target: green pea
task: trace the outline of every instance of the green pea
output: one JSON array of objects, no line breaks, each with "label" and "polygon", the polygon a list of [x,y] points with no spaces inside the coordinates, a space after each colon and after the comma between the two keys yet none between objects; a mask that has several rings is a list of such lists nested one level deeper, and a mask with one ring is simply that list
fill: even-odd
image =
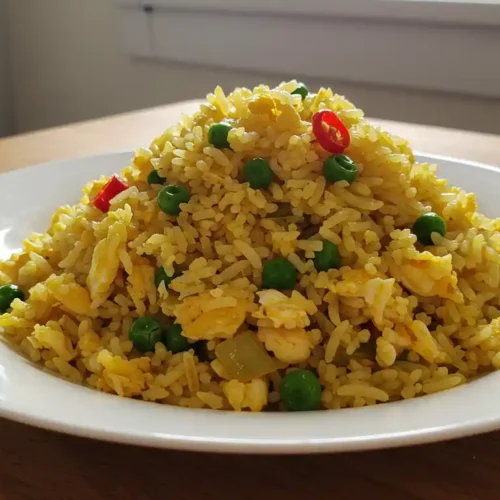
[{"label": "green pea", "polygon": [[228,134],[232,128],[229,124],[225,123],[218,123],[211,126],[208,132],[208,142],[216,148],[221,149],[226,148],[230,148],[230,145],[228,141]]},{"label": "green pea", "polygon": [[315,267],[317,271],[326,271],[333,268],[337,270],[340,266],[340,255],[337,246],[333,243],[327,240],[323,240],[323,247],[321,251],[315,252],[314,263]]},{"label": "green pea", "polygon": [[129,331],[129,338],[137,349],[142,352],[153,352],[157,343],[162,341],[163,331],[162,325],[158,319],[150,316],[144,316],[136,319],[132,324]]},{"label": "green pea", "polygon": [[436,213],[430,212],[419,217],[413,224],[412,232],[416,235],[419,242],[424,245],[432,245],[434,244],[431,238],[431,233],[437,233],[444,237],[446,233],[446,225],[443,219],[438,215]]},{"label": "green pea", "polygon": [[350,183],[354,182],[356,180],[358,173],[358,167],[348,156],[339,154],[337,155],[333,155],[324,160],[323,169],[324,176],[327,182],[332,183],[345,180]]},{"label": "green pea", "polygon": [[162,267],[158,268],[156,272],[155,273],[154,279],[155,287],[158,289],[161,283],[164,282],[166,288],[168,287],[172,280],[181,275],[180,271],[176,269],[173,275],[169,276],[165,270],[162,265]]},{"label": "green pea", "polygon": [[180,212],[180,204],[189,202],[190,196],[189,190],[186,187],[177,185],[168,185],[161,189],[158,194],[158,204],[160,209],[168,215],[178,215]]},{"label": "green pea", "polygon": [[287,259],[279,258],[264,261],[262,276],[262,287],[264,288],[280,290],[293,289],[297,280],[297,269]]},{"label": "green pea", "polygon": [[254,158],[246,163],[243,169],[243,175],[244,181],[249,183],[251,188],[256,189],[265,189],[269,187],[273,180],[274,174],[270,167],[269,162],[262,158]]},{"label": "green pea", "polygon": [[24,302],[24,292],[15,285],[4,285],[0,287],[0,314],[5,313],[10,307],[14,299],[18,298]]},{"label": "green pea", "polygon": [[181,325],[177,324],[172,324],[166,331],[164,338],[164,343],[169,351],[175,354],[180,352],[187,351],[192,348],[193,348],[193,344],[190,343],[186,337],[182,335],[182,329]]},{"label": "green pea", "polygon": [[304,83],[300,82],[299,82],[296,88],[293,92],[290,93],[293,95],[300,95],[303,101],[306,98],[309,92],[308,88]]},{"label": "green pea", "polygon": [[154,169],[148,174],[147,181],[150,185],[152,185],[157,184],[162,185],[165,183],[166,179],[160,176],[158,172]]},{"label": "green pea", "polygon": [[289,411],[305,411],[316,410],[319,408],[321,400],[321,386],[317,377],[310,370],[297,370],[292,372],[287,373],[283,379],[280,386],[280,393],[281,399],[285,407]]}]

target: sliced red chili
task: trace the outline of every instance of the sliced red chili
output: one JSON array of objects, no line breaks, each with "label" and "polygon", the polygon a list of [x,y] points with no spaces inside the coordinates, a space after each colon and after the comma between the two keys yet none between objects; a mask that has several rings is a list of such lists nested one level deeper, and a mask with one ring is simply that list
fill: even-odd
[{"label": "sliced red chili", "polygon": [[113,175],[109,181],[105,184],[101,190],[96,196],[93,201],[93,205],[97,208],[103,212],[107,212],[110,207],[110,201],[116,196],[120,193],[127,189],[130,187],[117,176]]},{"label": "sliced red chili", "polygon": [[341,153],[350,145],[350,136],[348,130],[335,113],[329,110],[322,110],[315,113],[312,117],[312,123],[313,133],[322,148],[331,153],[336,154]]}]

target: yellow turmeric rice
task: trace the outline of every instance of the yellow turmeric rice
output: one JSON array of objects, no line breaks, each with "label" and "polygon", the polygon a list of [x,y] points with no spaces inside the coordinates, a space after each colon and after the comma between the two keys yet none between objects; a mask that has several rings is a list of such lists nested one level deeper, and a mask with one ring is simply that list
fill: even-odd
[{"label": "yellow turmeric rice", "polygon": [[0,263],[0,334],[34,362],[67,379],[112,394],[185,407],[240,411],[336,409],[407,399],[452,388],[481,373],[500,367],[500,222],[477,213],[475,197],[436,177],[436,165],[417,163],[407,142],[370,124],[352,103],[326,88],[313,93],[294,80],[275,87],[239,88],[227,96],[219,86],[193,116],[185,116],[145,148],[138,150],[130,165],[112,180],[104,177],[85,185],[80,203],[58,208],[46,233],[29,235],[21,252]]}]

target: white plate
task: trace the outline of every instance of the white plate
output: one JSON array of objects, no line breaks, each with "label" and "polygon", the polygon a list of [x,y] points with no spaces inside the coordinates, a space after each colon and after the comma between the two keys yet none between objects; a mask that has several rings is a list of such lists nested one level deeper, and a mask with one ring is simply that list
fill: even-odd
[{"label": "white plate", "polygon": [[[325,452],[368,449],[421,443],[474,434],[500,428],[500,399],[496,396],[500,382],[500,373],[491,374],[462,386],[439,394],[366,408],[300,413],[234,413],[172,407],[121,398],[71,384],[38,369],[5,345],[0,343],[0,416],[49,429],[92,438],[166,448],[226,452],[279,453]],[[117,172],[128,163],[132,153],[120,153],[50,163],[0,175],[0,259],[20,247],[20,242],[30,231],[42,231],[48,226],[52,212],[60,205],[79,201],[81,186],[100,175]],[[498,191],[500,172],[491,167],[457,160],[420,155],[420,159],[440,163],[439,173],[455,184],[478,195],[481,211],[490,216],[500,215],[500,197]]]}]

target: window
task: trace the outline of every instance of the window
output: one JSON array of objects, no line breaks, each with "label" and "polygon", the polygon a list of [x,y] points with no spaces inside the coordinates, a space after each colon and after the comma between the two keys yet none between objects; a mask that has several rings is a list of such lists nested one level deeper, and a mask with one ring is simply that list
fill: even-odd
[{"label": "window", "polygon": [[[134,36],[138,36],[140,22],[148,34],[142,38],[148,41],[146,57],[190,64],[274,74],[317,78],[377,85],[500,98],[500,71],[497,65],[500,43],[500,1],[486,0],[290,0],[156,0],[142,0],[140,7],[135,4],[139,1],[129,0],[135,7],[124,9],[135,14],[137,29]],[[154,8],[143,11],[145,4]],[[468,68],[464,72],[464,60]]]}]

